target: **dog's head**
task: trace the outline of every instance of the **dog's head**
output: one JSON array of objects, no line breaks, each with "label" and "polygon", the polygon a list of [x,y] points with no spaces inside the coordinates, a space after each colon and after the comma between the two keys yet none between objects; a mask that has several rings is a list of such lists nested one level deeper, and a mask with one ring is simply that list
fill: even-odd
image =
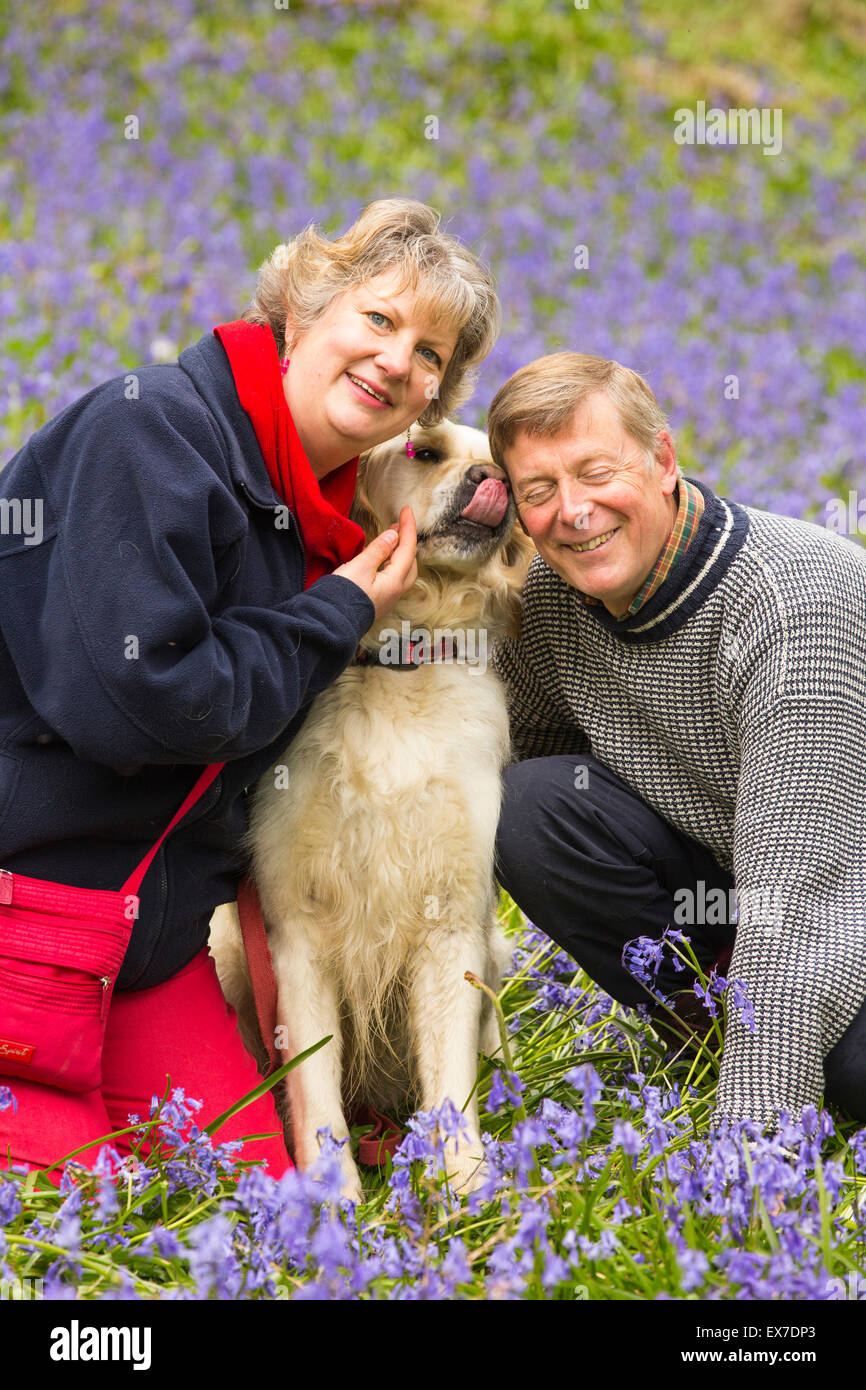
[{"label": "dog's head", "polygon": [[418,532],[417,559],[420,584],[435,582],[444,590],[459,586],[468,596],[469,588],[483,587],[500,598],[508,608],[507,630],[515,632],[519,623],[520,594],[534,548],[516,524],[516,510],[506,474],[493,462],[485,433],[446,421],[427,428],[413,427],[414,457],[407,456],[405,435],[376,446],[361,456],[352,518],[364,528],[368,542],[397,520],[402,506],[411,506]]},{"label": "dog's head", "polygon": [[420,568],[449,569],[468,573],[476,570],[511,538],[517,515],[506,475],[492,460],[486,435],[480,431],[446,422],[426,429],[416,426],[413,435],[414,457],[407,456],[405,436],[394,438],[371,449],[361,457],[353,517],[364,527],[368,541],[397,519],[401,507],[408,504],[414,513],[418,535],[417,560]]}]

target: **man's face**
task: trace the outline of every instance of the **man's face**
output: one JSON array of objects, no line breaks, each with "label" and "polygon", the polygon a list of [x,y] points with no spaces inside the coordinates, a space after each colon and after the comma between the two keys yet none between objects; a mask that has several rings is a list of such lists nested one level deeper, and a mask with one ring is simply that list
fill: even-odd
[{"label": "man's face", "polygon": [[505,452],[505,461],[519,515],[543,559],[565,582],[600,600],[615,617],[624,614],[650,573],[670,533],[677,512],[673,497],[678,477],[672,440],[666,430],[657,435],[657,459],[652,473],[648,473],[643,449],[622,427],[617,410],[603,391],[592,393],[577,410],[568,428],[555,439],[534,439],[521,431]]}]

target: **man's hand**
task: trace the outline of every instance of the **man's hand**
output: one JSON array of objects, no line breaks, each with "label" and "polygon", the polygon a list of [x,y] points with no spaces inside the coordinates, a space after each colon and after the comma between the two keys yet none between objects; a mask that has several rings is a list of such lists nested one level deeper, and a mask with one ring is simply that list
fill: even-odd
[{"label": "man's hand", "polygon": [[374,604],[378,620],[391,610],[402,595],[410,589],[417,579],[417,565],[415,557],[417,535],[414,515],[410,507],[404,506],[401,511],[397,530],[389,529],[370,542],[361,553],[332,572],[348,578],[362,589]]}]

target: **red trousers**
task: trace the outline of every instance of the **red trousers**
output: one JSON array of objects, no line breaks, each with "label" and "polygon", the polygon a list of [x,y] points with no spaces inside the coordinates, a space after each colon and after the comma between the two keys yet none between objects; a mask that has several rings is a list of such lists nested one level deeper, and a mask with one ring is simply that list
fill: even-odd
[{"label": "red trousers", "polygon": [[[103,1084],[98,1090],[77,1094],[19,1078],[0,1076],[0,1085],[8,1086],[17,1101],[17,1113],[10,1107],[0,1112],[0,1169],[15,1164],[51,1169],[52,1182],[60,1179],[56,1162],[81,1146],[128,1125],[130,1113],[149,1120],[152,1095],[163,1096],[170,1078],[171,1088],[182,1087],[187,1099],[204,1102],[194,1121],[202,1129],[262,1081],[237,1029],[235,1012],[224,1000],[210,953],[205,947],[182,971],[160,985],[139,991],[117,993],[112,996],[103,1055]],[[269,1174],[278,1179],[291,1165],[271,1092],[227,1120],[214,1137],[214,1143],[269,1131],[274,1137],[246,1142],[237,1157],[266,1162]],[[136,1136],[128,1134],[111,1143],[122,1154],[129,1153]],[[99,1144],[77,1156],[76,1161],[91,1166],[99,1152]]]}]

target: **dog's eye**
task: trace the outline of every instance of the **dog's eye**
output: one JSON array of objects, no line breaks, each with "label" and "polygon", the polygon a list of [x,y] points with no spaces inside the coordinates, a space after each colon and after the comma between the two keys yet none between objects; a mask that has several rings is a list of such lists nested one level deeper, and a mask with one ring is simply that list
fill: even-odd
[{"label": "dog's eye", "polygon": [[438,463],[441,459],[442,455],[437,450],[430,448],[416,448],[414,456],[422,462]]}]

